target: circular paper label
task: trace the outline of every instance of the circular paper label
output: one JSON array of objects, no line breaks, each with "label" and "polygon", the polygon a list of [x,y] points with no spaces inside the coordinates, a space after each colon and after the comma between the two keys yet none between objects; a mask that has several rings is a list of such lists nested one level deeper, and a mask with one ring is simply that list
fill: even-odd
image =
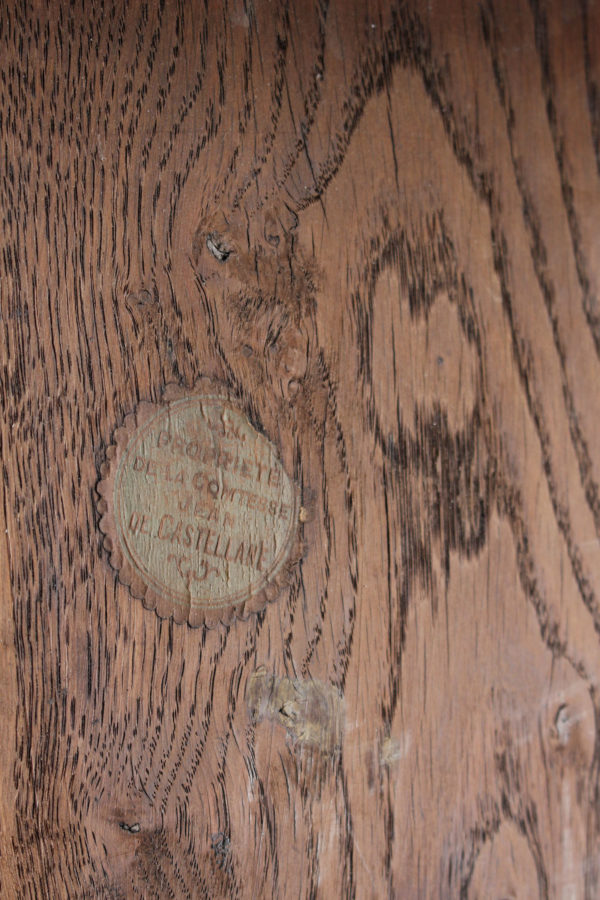
[{"label": "circular paper label", "polygon": [[[268,586],[277,587],[297,539],[299,509],[295,487],[286,473],[271,443],[221,394],[204,392],[178,398],[161,405],[144,404],[139,410],[134,424],[130,419],[120,434],[99,491],[104,500],[101,525],[122,577],[136,595],[142,594],[157,611],[194,624],[227,619],[260,606],[269,597]],[[249,604],[252,599],[262,596],[262,602]]]}]

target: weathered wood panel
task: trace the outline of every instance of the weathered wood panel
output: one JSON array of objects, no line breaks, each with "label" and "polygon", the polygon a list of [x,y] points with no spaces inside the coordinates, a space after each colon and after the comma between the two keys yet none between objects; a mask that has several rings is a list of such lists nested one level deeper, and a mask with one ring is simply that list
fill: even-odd
[{"label": "weathered wood panel", "polygon": [[[4,3],[0,15],[0,366],[2,494],[0,542],[1,745],[0,874],[2,897],[596,897],[599,886],[598,755],[600,592],[600,5],[594,0],[447,2],[169,2]],[[275,447],[302,494],[304,554],[288,587],[261,612],[227,627],[190,629],[145,609],[118,580],[102,547],[95,490],[113,433],[140,401],[158,401],[168,383],[191,387],[201,375],[223,382]]]}]

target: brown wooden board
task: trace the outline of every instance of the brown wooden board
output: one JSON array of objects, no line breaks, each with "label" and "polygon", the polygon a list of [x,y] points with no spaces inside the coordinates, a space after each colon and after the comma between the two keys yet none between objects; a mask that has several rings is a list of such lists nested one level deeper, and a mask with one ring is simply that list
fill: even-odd
[{"label": "brown wooden board", "polygon": [[[600,896],[598,741],[600,648],[600,4],[597,0],[282,0],[31,3],[0,4],[0,711],[0,896],[4,898],[594,898]],[[131,565],[125,576],[103,530],[102,484],[121,435],[129,440],[148,409],[163,408],[167,385],[185,398],[204,377],[227,394],[239,435],[252,435],[297,502],[298,534],[282,578],[248,581],[247,606],[208,627],[153,602]],[[239,482],[261,541],[275,534],[258,505],[282,500]],[[178,553],[186,530],[173,520],[160,531]],[[262,567],[246,547],[238,565]]]}]

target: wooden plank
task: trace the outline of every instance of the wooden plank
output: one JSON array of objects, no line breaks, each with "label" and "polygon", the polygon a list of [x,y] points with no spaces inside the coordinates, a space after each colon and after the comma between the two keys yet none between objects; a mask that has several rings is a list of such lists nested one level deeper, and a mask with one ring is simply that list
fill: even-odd
[{"label": "wooden plank", "polygon": [[[348,0],[49,4],[3,4],[0,14],[0,365],[2,496],[0,551],[1,738],[0,875],[2,897],[93,897],[596,897],[600,891],[597,740],[600,610],[600,308],[600,4],[594,0],[447,2]],[[302,553],[285,582],[251,595],[246,618],[195,629],[147,609],[112,566],[100,524],[97,488],[115,431],[174,385],[187,397],[202,376],[222,386],[245,421],[273,447],[299,495]]]}]

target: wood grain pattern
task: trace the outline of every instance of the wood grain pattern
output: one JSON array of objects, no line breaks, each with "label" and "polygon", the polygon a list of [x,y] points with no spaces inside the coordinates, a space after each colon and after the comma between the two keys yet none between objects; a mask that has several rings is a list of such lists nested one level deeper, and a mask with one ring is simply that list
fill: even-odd
[{"label": "wood grain pattern", "polygon": [[[600,893],[598,693],[600,673],[600,4],[594,0],[429,0],[280,0],[42,3],[3,3],[0,14],[0,363],[2,493],[0,543],[1,714],[0,895],[21,898],[153,897],[594,898]],[[100,466],[115,429],[140,401],[157,401],[168,382],[191,386],[202,375],[222,381],[277,448],[309,511],[303,534],[305,553],[288,590],[251,620],[216,629],[189,629],[144,609],[119,582],[102,549],[94,501]]]}]

